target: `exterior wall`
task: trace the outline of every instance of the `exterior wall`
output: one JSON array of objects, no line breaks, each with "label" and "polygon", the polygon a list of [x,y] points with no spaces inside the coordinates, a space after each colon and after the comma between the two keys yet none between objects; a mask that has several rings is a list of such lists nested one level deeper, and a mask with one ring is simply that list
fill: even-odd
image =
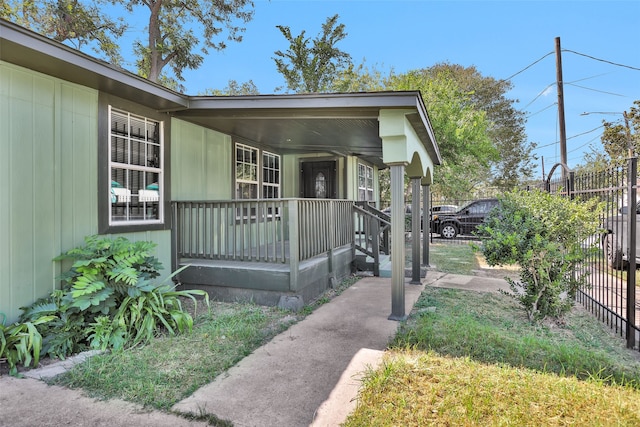
[{"label": "exterior wall", "polygon": [[[15,321],[20,313],[19,307],[27,305],[51,292],[59,285],[56,278],[62,270],[69,267],[52,261],[55,256],[84,243],[84,237],[98,232],[97,192],[98,162],[98,91],[89,89],[0,61],[0,201],[0,310],[7,316],[6,323]],[[131,240],[151,240],[158,244],[157,255],[164,266],[166,275],[171,266],[170,231],[149,231],[123,235]]]},{"label": "exterior wall", "polygon": [[228,200],[233,197],[232,168],[232,145],[230,136],[194,125],[178,119],[172,119],[171,174],[171,189],[172,199],[177,201],[200,200]]}]

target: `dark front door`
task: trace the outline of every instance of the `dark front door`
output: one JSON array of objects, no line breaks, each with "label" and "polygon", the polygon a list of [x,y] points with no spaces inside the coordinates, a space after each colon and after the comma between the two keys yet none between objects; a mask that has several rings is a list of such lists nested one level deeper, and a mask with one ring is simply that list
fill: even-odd
[{"label": "dark front door", "polygon": [[336,161],[319,161],[315,162],[302,162],[302,198],[327,198],[334,199],[337,197],[336,192]]}]

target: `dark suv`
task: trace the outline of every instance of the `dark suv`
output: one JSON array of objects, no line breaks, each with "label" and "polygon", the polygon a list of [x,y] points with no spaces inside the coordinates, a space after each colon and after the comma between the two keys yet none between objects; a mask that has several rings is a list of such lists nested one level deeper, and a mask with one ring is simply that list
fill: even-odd
[{"label": "dark suv", "polygon": [[498,205],[498,199],[493,198],[491,199],[480,199],[469,203],[455,212],[449,212],[434,214],[431,223],[431,232],[439,234],[442,238],[449,239],[454,239],[458,234],[469,235],[476,231],[477,226],[483,223],[490,211]]}]

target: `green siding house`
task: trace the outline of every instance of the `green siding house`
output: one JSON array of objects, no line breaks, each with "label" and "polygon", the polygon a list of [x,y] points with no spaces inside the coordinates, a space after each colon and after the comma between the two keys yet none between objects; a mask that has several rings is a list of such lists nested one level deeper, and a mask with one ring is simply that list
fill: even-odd
[{"label": "green siding house", "polygon": [[217,298],[248,298],[264,304],[276,304],[280,298],[295,295],[308,301],[351,272],[359,253],[372,256],[378,273],[380,254],[392,253],[390,286],[394,303],[392,318],[404,316],[404,222],[392,222],[379,211],[378,170],[392,168],[392,216],[403,218],[403,185],[405,173],[412,179],[415,200],[427,195],[434,167],[442,160],[419,92],[197,97],[177,93],[0,19],[0,292],[0,312],[13,322],[22,308],[60,286],[56,278],[65,266],[51,260],[63,252],[82,244],[85,236],[99,234],[154,241],[167,274],[183,265],[189,266],[177,276],[180,286],[204,288]]}]

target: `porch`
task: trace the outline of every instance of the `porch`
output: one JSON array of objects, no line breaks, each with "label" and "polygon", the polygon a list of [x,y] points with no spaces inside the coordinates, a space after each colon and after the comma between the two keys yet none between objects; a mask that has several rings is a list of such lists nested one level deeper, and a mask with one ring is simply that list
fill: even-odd
[{"label": "porch", "polygon": [[275,199],[216,201],[185,201],[173,202],[172,253],[172,270],[187,266],[176,278],[184,287],[205,289],[213,298],[224,300],[249,300],[266,305],[277,305],[282,297],[292,296],[301,297],[303,301],[311,300],[346,277],[354,271],[357,256],[367,258],[369,263],[359,264],[361,268],[369,267],[375,275],[379,275],[379,266],[390,254],[389,217],[369,205],[346,200],[310,199]]}]

